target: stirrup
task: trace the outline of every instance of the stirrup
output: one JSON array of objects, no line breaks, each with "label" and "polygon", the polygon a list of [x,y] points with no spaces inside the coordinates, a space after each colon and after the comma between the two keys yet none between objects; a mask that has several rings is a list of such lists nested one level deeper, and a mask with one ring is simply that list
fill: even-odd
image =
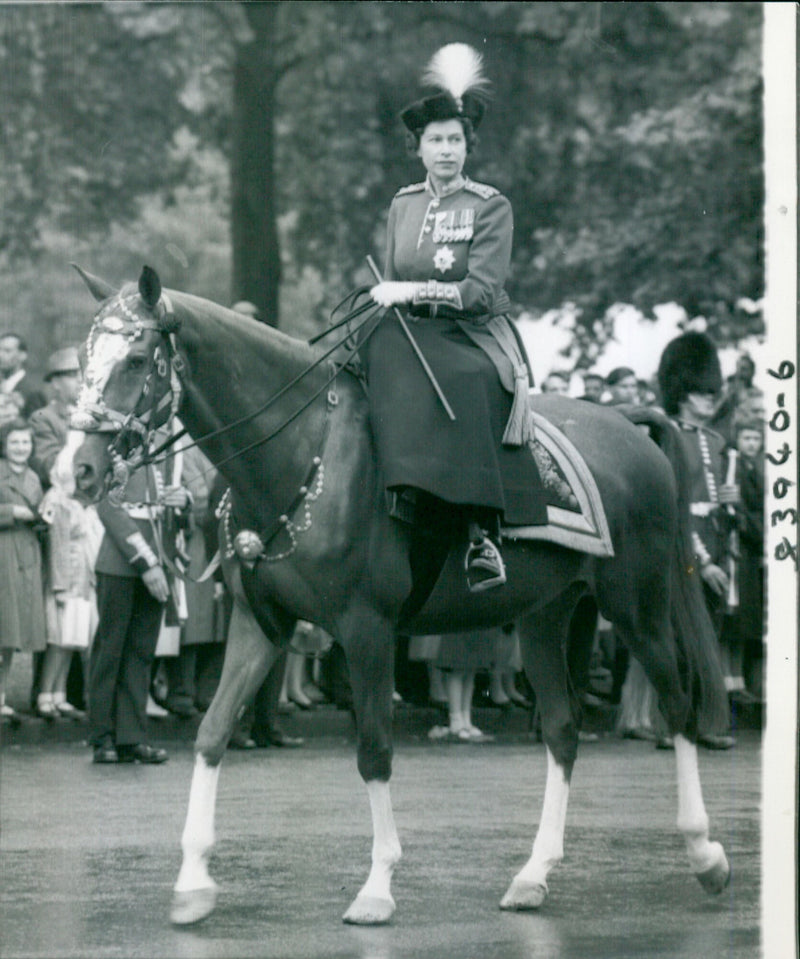
[{"label": "stirrup", "polygon": [[480,538],[472,538],[465,556],[464,566],[467,574],[467,581],[470,592],[477,593],[505,584],[507,580],[504,562],[498,548],[485,531],[480,530]]}]

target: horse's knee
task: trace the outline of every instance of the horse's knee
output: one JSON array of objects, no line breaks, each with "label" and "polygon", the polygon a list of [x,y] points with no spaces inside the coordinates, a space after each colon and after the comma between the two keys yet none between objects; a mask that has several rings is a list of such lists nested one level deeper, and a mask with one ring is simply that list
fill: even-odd
[{"label": "horse's knee", "polygon": [[572,718],[564,719],[549,720],[543,717],[542,722],[542,738],[557,762],[565,771],[568,779],[577,756],[578,742],[578,728]]},{"label": "horse's knee", "polygon": [[651,659],[644,658],[642,662],[649,681],[655,690],[658,698],[658,708],[665,720],[671,734],[686,732],[691,708],[689,695],[682,687],[681,677],[674,659],[668,655],[656,656]]},{"label": "horse's knee", "polygon": [[217,766],[224,757],[231,730],[225,730],[211,722],[207,722],[209,713],[201,723],[195,740],[194,749],[195,755],[202,755],[209,766]]},{"label": "horse's knee", "polygon": [[688,695],[674,688],[659,695],[659,710],[664,718],[671,734],[684,733],[688,732],[690,705]]},{"label": "horse's knee", "polygon": [[195,744],[194,750],[195,756],[202,755],[206,762],[211,767],[215,767],[221,762],[225,754],[227,743],[208,745],[200,744],[199,737]]},{"label": "horse's knee", "polygon": [[380,744],[368,741],[359,743],[357,755],[357,764],[359,773],[365,782],[376,780],[383,782],[388,782],[391,776],[393,751],[392,747],[389,743]]}]

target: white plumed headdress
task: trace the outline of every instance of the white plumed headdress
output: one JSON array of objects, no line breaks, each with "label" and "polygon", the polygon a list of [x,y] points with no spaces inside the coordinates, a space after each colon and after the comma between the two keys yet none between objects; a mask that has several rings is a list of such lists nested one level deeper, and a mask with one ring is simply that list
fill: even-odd
[{"label": "white plumed headdress", "polygon": [[465,117],[471,121],[473,128],[477,127],[483,116],[488,83],[483,73],[482,55],[466,44],[453,43],[440,48],[431,59],[422,77],[423,84],[439,88],[439,92],[415,102],[402,111],[401,118],[406,127],[412,131],[422,129],[429,122]]}]

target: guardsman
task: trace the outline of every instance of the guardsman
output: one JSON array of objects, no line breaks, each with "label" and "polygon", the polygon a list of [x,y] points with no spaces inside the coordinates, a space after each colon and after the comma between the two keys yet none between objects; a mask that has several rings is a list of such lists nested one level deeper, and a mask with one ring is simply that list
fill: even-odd
[{"label": "guardsman", "polygon": [[[722,383],[721,371],[716,348],[707,335],[691,330],[672,340],[663,351],[659,364],[658,381],[664,410],[675,423],[688,464],[691,522],[696,564],[701,576],[706,604],[719,639],[731,584],[728,549],[730,541],[731,513],[739,503],[739,491],[736,485],[726,483],[726,442],[723,436],[707,427],[715,410]],[[697,737],[700,744],[713,749],[728,749],[735,743],[727,731],[714,731]]]},{"label": "guardsman", "polygon": [[[166,604],[171,604],[173,617],[180,613],[180,595],[170,571],[177,553],[177,534],[190,518],[191,495],[180,483],[175,461],[168,458],[165,462],[141,466],[132,472],[118,498],[103,498],[96,509],[105,531],[96,562],[99,621],[91,652],[89,675],[89,740],[94,748],[93,762],[104,763],[129,762],[163,763],[168,757],[165,750],[147,745],[147,702],[152,664]],[[156,432],[153,442],[156,446],[166,435]]]}]

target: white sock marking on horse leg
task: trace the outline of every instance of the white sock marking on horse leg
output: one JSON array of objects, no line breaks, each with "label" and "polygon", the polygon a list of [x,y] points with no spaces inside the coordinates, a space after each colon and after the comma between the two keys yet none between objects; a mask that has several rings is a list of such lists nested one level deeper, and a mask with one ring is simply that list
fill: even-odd
[{"label": "white sock marking on horse leg", "polygon": [[545,886],[548,874],[563,859],[563,843],[569,795],[569,784],[562,768],[555,759],[549,748],[547,748],[547,773],[545,793],[539,827],[533,844],[532,855],[514,879],[524,882],[540,883]]},{"label": "white sock marking on horse leg", "polygon": [[695,872],[703,872],[715,865],[718,860],[721,847],[716,843],[709,843],[709,820],[704,804],[700,781],[697,750],[696,745],[690,742],[683,735],[675,735],[674,740],[678,786],[678,806],[677,827],[684,836],[691,868]]},{"label": "white sock marking on horse leg", "polygon": [[179,875],[174,888],[177,893],[216,886],[208,872],[208,858],[214,843],[214,819],[217,788],[221,763],[212,767],[208,765],[202,754],[197,754],[195,761],[186,820],[181,841],[183,859]]},{"label": "white sock marking on horse leg", "polygon": [[394,869],[401,856],[401,848],[396,828],[388,783],[375,780],[366,783],[372,817],[373,833],[372,862],[370,873],[364,885],[359,892],[358,897],[365,897],[392,900],[391,891],[391,881]]}]

